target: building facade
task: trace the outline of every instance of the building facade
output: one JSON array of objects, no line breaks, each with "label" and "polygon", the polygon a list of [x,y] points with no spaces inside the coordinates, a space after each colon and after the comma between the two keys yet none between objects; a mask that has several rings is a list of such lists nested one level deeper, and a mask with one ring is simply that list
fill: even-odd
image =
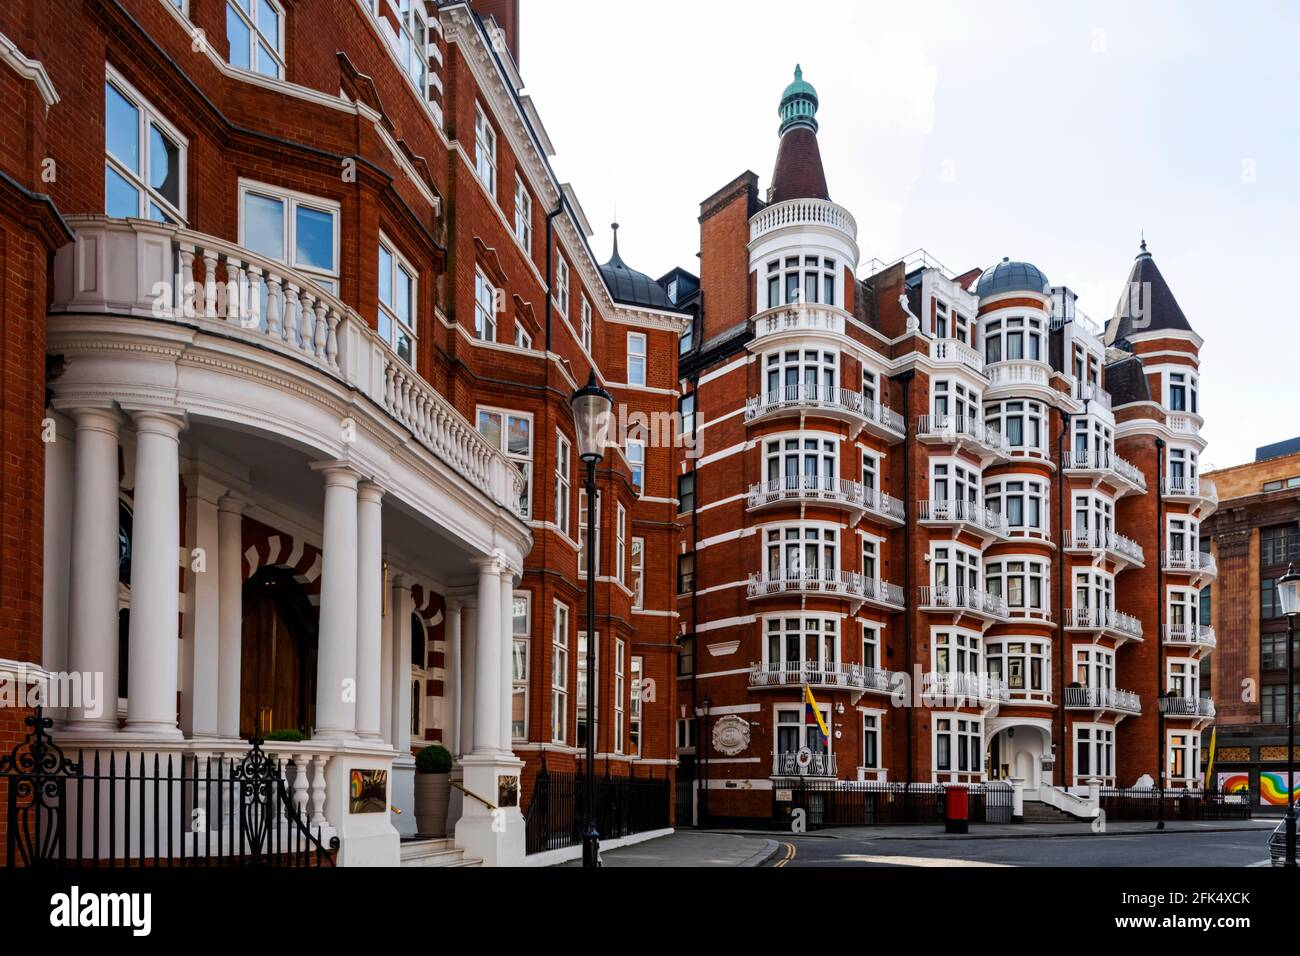
[{"label": "building facade", "polygon": [[747,172],[701,203],[700,275],[678,275],[695,322],[683,346],[681,390],[696,415],[701,454],[683,461],[678,490],[684,534],[677,574],[684,638],[679,670],[681,778],[692,781],[697,813],[712,818],[762,817],[773,813],[773,791],[797,778],[948,783],[1019,779],[1030,798],[1093,781],[1129,787],[1162,771],[1167,786],[1200,787],[1199,738],[1215,713],[1198,677],[1214,635],[1199,619],[1199,588],[1214,577],[1214,560],[1199,549],[1199,521],[1215,509],[1212,487],[1199,480],[1198,352],[1201,345],[1144,244],[1104,331],[1075,307],[1076,295],[1028,263],[1004,259],[990,268],[953,273],[922,251],[891,264],[862,261],[854,217],[831,199],[818,145],[817,94],[798,71],[781,99],[776,166],[766,194]]},{"label": "building facade", "polygon": [[1201,528],[1219,565],[1219,576],[1206,595],[1202,618],[1212,620],[1219,642],[1209,677],[1218,709],[1217,742],[1212,774],[1217,782],[1245,783],[1269,805],[1285,807],[1287,688],[1287,623],[1278,601],[1276,583],[1292,563],[1300,565],[1300,449],[1295,441],[1259,449],[1255,461],[1210,472],[1221,499],[1219,511]]},{"label": "building facade", "polygon": [[[660,287],[614,256],[601,264],[576,193],[549,166],[553,148],[520,75],[518,0],[462,2],[243,0],[19,0],[0,11],[4,296],[2,605],[0,661],[8,679],[39,684],[58,674],[79,674],[102,691],[49,710],[63,748],[138,751],[191,761],[239,754],[251,735],[294,730],[307,739],[277,750],[296,761],[295,789],[339,839],[342,864],[397,864],[400,838],[413,836],[414,751],[441,742],[456,758],[448,833],[467,857],[491,864],[524,861],[524,816],[539,768],[572,773],[592,733],[601,775],[671,778],[675,766],[677,445],[649,440],[644,424],[678,412],[677,342],[686,320]],[[595,638],[599,667],[594,694],[585,686],[585,505],[569,395],[592,374],[613,393],[627,428],[600,465]],[[347,798],[354,771],[388,771],[384,800],[395,812],[353,813]],[[3,752],[22,739],[24,708],[0,713]]]}]

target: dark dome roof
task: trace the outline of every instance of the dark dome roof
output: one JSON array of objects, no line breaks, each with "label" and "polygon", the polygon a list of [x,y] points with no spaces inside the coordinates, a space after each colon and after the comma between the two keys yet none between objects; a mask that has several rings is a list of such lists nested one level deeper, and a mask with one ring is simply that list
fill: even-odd
[{"label": "dark dome roof", "polygon": [[618,223],[612,225],[614,232],[613,251],[610,260],[599,267],[606,285],[615,301],[622,304],[665,310],[675,310],[662,286],[645,274],[631,268],[624,263],[619,254],[617,240]]},{"label": "dark dome roof", "polygon": [[1024,262],[1014,262],[1005,257],[1001,262],[984,272],[978,281],[976,295],[981,298],[1004,293],[1022,291],[1045,295],[1050,295],[1051,288],[1047,277],[1035,265]]}]

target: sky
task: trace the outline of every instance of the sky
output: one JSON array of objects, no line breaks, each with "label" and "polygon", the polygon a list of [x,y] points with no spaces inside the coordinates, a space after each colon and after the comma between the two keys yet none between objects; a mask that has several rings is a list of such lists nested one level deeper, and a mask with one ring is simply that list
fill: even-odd
[{"label": "sky", "polygon": [[1142,235],[1193,327],[1206,340],[1202,353],[1203,471],[1253,460],[1255,447],[1300,435],[1300,318],[1292,286],[1300,253],[1300,4],[1123,3],[893,2],[726,0],[522,0],[521,73],[558,153],[552,162],[560,179],[572,183],[595,232],[591,245],[603,261],[610,247],[609,222],[620,221],[620,252],[629,265],[656,277],[677,264],[697,272],[699,202],[749,168],[767,189],[776,153],[779,99],[798,62],[820,96],[819,139],[832,199],[856,216],[862,260],[889,261],[920,248],[958,274],[1008,257],[1034,262],[1055,283],[1078,291],[1080,308],[1100,322],[1113,313]]}]

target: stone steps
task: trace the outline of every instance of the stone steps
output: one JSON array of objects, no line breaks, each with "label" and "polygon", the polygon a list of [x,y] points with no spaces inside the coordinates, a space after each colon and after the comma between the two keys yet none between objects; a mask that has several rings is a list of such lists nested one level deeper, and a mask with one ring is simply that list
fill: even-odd
[{"label": "stone steps", "polygon": [[452,839],[418,839],[403,841],[400,848],[400,867],[476,867],[481,866],[482,861],[474,858],[466,858],[463,850],[456,847]]},{"label": "stone steps", "polygon": [[1081,822],[1079,819],[1057,808],[1038,801],[1025,800],[1023,806],[1023,819],[1024,823],[1047,824],[1064,824]]}]

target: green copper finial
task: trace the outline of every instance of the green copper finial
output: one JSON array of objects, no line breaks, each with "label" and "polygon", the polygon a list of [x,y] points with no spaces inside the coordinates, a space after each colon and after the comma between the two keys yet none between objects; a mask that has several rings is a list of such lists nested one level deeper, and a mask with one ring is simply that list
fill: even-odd
[{"label": "green copper finial", "polygon": [[796,64],[793,82],[785,89],[780,103],[779,112],[781,119],[780,133],[783,134],[794,127],[803,126],[816,132],[818,128],[816,117],[818,106],[818,99],[815,87],[803,80],[801,65]]}]

